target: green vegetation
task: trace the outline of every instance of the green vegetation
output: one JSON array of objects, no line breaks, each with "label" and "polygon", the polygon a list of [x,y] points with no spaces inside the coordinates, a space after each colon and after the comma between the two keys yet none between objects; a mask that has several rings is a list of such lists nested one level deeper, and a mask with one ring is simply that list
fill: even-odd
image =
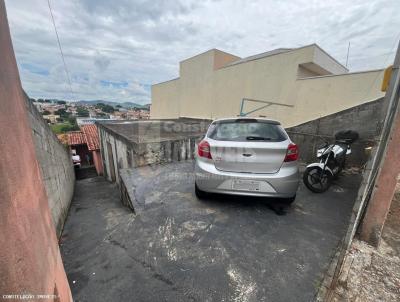
[{"label": "green vegetation", "polygon": [[89,111],[83,107],[77,107],[77,116],[82,117],[89,117]]},{"label": "green vegetation", "polygon": [[58,134],[65,133],[69,131],[79,131],[80,129],[78,125],[77,126],[76,118],[74,117],[68,117],[61,123],[53,125],[50,125],[51,128],[54,133]]},{"label": "green vegetation", "polygon": [[63,109],[60,109],[56,111],[55,110],[55,115],[59,115],[60,117],[64,119],[64,118],[68,118],[69,117],[69,113],[65,111],[67,110]]},{"label": "green vegetation", "polygon": [[65,133],[69,131],[79,131],[80,129],[77,124],[75,124],[73,125],[67,122],[66,122],[58,124],[50,125],[51,128],[54,133],[57,134]]},{"label": "green vegetation", "polygon": [[49,115],[52,113],[47,110],[44,110],[42,113],[42,115]]},{"label": "green vegetation", "polygon": [[97,103],[97,106],[96,104],[95,108],[100,109],[104,112],[109,113],[113,113],[115,110],[113,106],[102,103]]}]

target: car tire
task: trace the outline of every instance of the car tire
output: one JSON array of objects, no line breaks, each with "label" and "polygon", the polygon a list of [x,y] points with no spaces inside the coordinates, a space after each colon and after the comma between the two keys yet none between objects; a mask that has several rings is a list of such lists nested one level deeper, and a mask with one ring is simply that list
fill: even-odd
[{"label": "car tire", "polygon": [[207,195],[207,193],[206,192],[199,189],[196,183],[195,184],[195,194],[198,199],[204,199]]},{"label": "car tire", "polygon": [[286,198],[284,198],[283,201],[284,204],[289,206],[295,201],[296,197],[296,195],[292,196],[294,197]]}]

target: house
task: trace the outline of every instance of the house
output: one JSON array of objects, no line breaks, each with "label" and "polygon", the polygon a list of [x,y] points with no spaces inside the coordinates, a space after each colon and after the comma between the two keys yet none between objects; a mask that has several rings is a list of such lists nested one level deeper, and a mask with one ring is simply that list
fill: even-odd
[{"label": "house", "polygon": [[43,118],[49,123],[53,124],[57,123],[57,121],[60,117],[60,115],[48,114],[50,115],[43,115]]},{"label": "house", "polygon": [[67,133],[67,140],[69,148],[70,148],[71,154],[75,154],[80,156],[82,166],[89,166],[90,164],[87,160],[87,156],[91,154],[90,153],[87,146],[86,138],[83,132],[81,131],[71,131]]},{"label": "house", "polygon": [[88,124],[80,126],[81,131],[72,131],[67,133],[67,142],[70,148],[71,153],[75,153],[80,156],[82,165],[87,166],[94,165],[95,168],[98,175],[103,175],[103,168],[101,156],[100,151],[99,139],[97,130],[97,126],[93,124]]},{"label": "house", "polygon": [[150,115],[152,119],[182,118],[182,117],[211,119],[241,115],[256,116],[265,116],[269,118],[280,120],[285,127],[290,127],[350,108],[383,97],[380,88],[384,70],[373,70],[358,72],[349,72],[347,68],[316,44],[295,48],[281,48],[245,58],[239,57],[219,50],[213,49],[179,62],[179,77],[165,82],[153,85],[151,89],[152,103]]},{"label": "house", "polygon": [[80,127],[86,139],[87,148],[91,153],[91,157],[97,173],[98,175],[102,175],[103,173],[103,169],[102,160],[100,152],[100,147],[97,126],[93,124],[86,124],[88,125],[83,125]]}]

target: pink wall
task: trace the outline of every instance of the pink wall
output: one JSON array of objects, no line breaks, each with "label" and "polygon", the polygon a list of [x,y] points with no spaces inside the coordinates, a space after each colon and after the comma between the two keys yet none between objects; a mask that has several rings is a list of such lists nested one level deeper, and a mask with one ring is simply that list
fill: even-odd
[{"label": "pink wall", "polygon": [[366,212],[361,225],[360,238],[377,248],[381,239],[382,232],[393,198],[400,173],[400,159],[399,155],[400,135],[400,110],[398,110],[396,116],[388,143],[385,156],[376,180],[374,190],[368,204]]},{"label": "pink wall", "polygon": [[59,295],[61,301],[72,301],[71,294],[61,258],[54,227],[52,223],[46,194],[35,153],[34,145],[29,124],[20,81],[10,37],[9,29],[6,16],[4,0],[0,0],[0,134],[0,210],[0,295],[13,294],[54,294]]},{"label": "pink wall", "polygon": [[99,175],[103,175],[103,166],[101,157],[100,150],[96,150],[92,152],[93,161],[96,169],[97,174]]}]

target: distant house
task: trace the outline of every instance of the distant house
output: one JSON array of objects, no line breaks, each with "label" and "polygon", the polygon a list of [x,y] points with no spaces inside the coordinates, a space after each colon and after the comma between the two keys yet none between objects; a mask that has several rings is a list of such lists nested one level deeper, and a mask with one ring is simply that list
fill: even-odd
[{"label": "distant house", "polygon": [[89,124],[87,125],[83,125],[80,127],[81,131],[72,131],[67,133],[67,142],[70,150],[80,156],[82,166],[87,166],[94,165],[96,169],[98,175],[103,175],[103,168],[101,156],[100,151],[99,139],[97,130],[97,126],[93,124]]},{"label": "distant house", "polygon": [[87,156],[87,155],[91,155],[88,149],[85,136],[82,131],[71,131],[67,133],[67,141],[71,152],[71,156],[73,154],[79,155],[81,159],[81,165],[84,166],[88,166],[91,164],[86,160]]},{"label": "distant house", "polygon": [[85,136],[88,149],[91,152],[92,156],[92,160],[95,167],[98,175],[102,175],[103,173],[103,168],[101,155],[100,150],[99,138],[98,133],[97,126],[93,124],[88,124],[90,125],[84,125],[80,127]]},{"label": "distant house", "polygon": [[52,124],[55,124],[60,117],[60,115],[57,115],[51,114],[49,115],[43,115],[43,118],[47,121]]},{"label": "distant house", "polygon": [[76,119],[78,126],[86,125],[90,124],[94,124],[97,121],[107,121],[111,119],[109,118],[105,118],[87,117],[78,117]]}]

